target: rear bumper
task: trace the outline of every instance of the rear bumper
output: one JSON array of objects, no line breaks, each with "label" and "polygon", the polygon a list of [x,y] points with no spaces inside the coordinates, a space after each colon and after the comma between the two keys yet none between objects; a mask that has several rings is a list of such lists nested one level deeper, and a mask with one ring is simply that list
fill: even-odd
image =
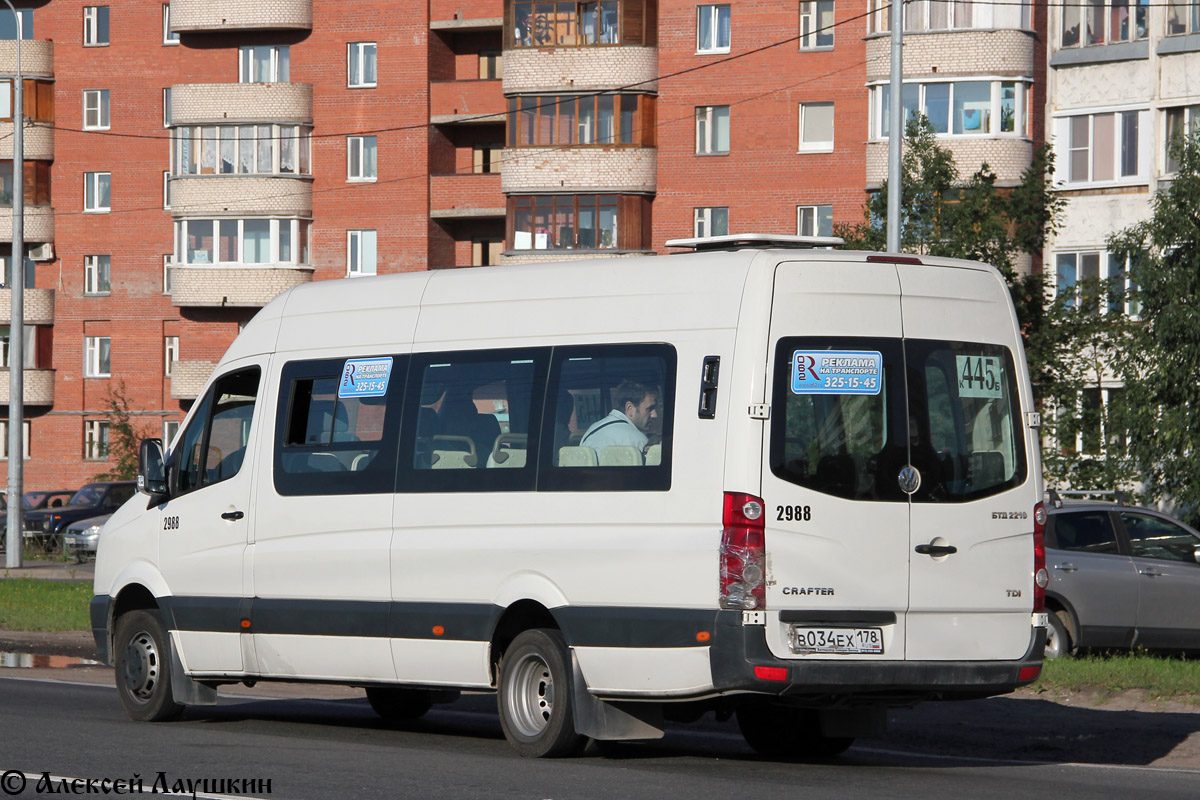
[{"label": "rear bumper", "polygon": [[[1036,680],[1040,670],[1046,633],[1044,628],[1031,628],[1031,640],[1026,655],[1015,661],[831,661],[784,659],[773,656],[766,643],[765,628],[760,625],[743,625],[739,611],[722,611],[718,613],[710,654],[714,687],[721,693],[747,692],[826,702],[833,698],[852,701],[909,703],[929,699],[970,699],[1007,693]],[[756,676],[755,667],[783,668],[787,672],[784,680],[767,680]]]}]

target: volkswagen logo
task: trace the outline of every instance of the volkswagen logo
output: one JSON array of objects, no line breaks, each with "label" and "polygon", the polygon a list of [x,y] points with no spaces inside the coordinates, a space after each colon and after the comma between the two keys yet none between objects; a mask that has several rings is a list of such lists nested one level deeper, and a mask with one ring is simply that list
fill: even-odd
[{"label": "volkswagen logo", "polygon": [[898,484],[902,491],[910,495],[917,491],[921,482],[921,477],[919,472],[911,465],[907,465],[899,472],[898,479]]}]

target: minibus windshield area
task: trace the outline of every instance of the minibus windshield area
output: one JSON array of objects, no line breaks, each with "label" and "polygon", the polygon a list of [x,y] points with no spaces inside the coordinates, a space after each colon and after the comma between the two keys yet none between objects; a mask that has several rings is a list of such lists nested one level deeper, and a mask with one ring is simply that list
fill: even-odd
[{"label": "minibus windshield area", "polygon": [[962,502],[990,496],[1023,483],[1027,472],[1014,363],[1009,349],[996,345],[944,341],[811,337],[794,337],[781,340],[777,348],[770,451],[771,470],[780,478],[815,491],[855,500],[904,501],[910,497],[900,487],[898,475],[909,464],[920,473],[920,485],[911,496],[912,502]]}]

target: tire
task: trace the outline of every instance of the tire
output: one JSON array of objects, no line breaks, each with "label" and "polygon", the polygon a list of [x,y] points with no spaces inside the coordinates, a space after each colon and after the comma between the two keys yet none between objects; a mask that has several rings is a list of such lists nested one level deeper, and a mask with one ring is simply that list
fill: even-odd
[{"label": "tire", "polygon": [[736,715],[739,728],[747,743],[759,754],[769,758],[830,758],[841,754],[854,743],[854,738],[825,736],[820,731],[820,720],[817,711],[763,703],[743,706],[737,710]]},{"label": "tire", "polygon": [[559,757],[577,755],[586,746],[588,739],[575,731],[572,674],[568,652],[560,631],[549,629],[535,629],[523,632],[515,638],[502,657],[498,691],[498,708],[501,725],[507,741],[522,757]]},{"label": "tire", "polygon": [[1048,660],[1073,655],[1076,650],[1076,646],[1069,632],[1068,619],[1065,611],[1058,611],[1048,613],[1049,624],[1043,658]]},{"label": "tire", "polygon": [[171,689],[171,662],[169,638],[160,613],[156,610],[135,610],[122,615],[117,622],[114,646],[116,681],[119,697],[129,717],[137,721],[163,721],[178,718],[184,709],[183,705],[174,701]]},{"label": "tire", "polygon": [[430,710],[433,704],[433,698],[430,692],[421,690],[386,687],[371,687],[366,689],[366,696],[373,710],[384,720],[398,722],[418,719]]}]

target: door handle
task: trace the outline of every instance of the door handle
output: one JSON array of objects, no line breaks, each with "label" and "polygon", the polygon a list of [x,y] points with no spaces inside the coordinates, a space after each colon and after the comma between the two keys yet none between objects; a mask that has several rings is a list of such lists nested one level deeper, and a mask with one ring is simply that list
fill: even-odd
[{"label": "door handle", "polygon": [[957,553],[957,547],[950,545],[944,545],[922,544],[915,547],[915,552],[919,554],[935,557],[945,556]]},{"label": "door handle", "polygon": [[221,514],[222,519],[231,521],[235,521],[243,519],[245,515],[243,511],[237,510],[239,511],[229,511]]},{"label": "door handle", "polygon": [[1164,574],[1156,568],[1152,567],[1147,568],[1142,570],[1139,570],[1139,574],[1148,576],[1149,577],[1156,577],[1161,576]]},{"label": "door handle", "polygon": [[1070,572],[1077,571],[1078,568],[1072,563],[1066,562],[1062,564],[1055,564],[1053,567],[1054,569],[1066,572]]}]

